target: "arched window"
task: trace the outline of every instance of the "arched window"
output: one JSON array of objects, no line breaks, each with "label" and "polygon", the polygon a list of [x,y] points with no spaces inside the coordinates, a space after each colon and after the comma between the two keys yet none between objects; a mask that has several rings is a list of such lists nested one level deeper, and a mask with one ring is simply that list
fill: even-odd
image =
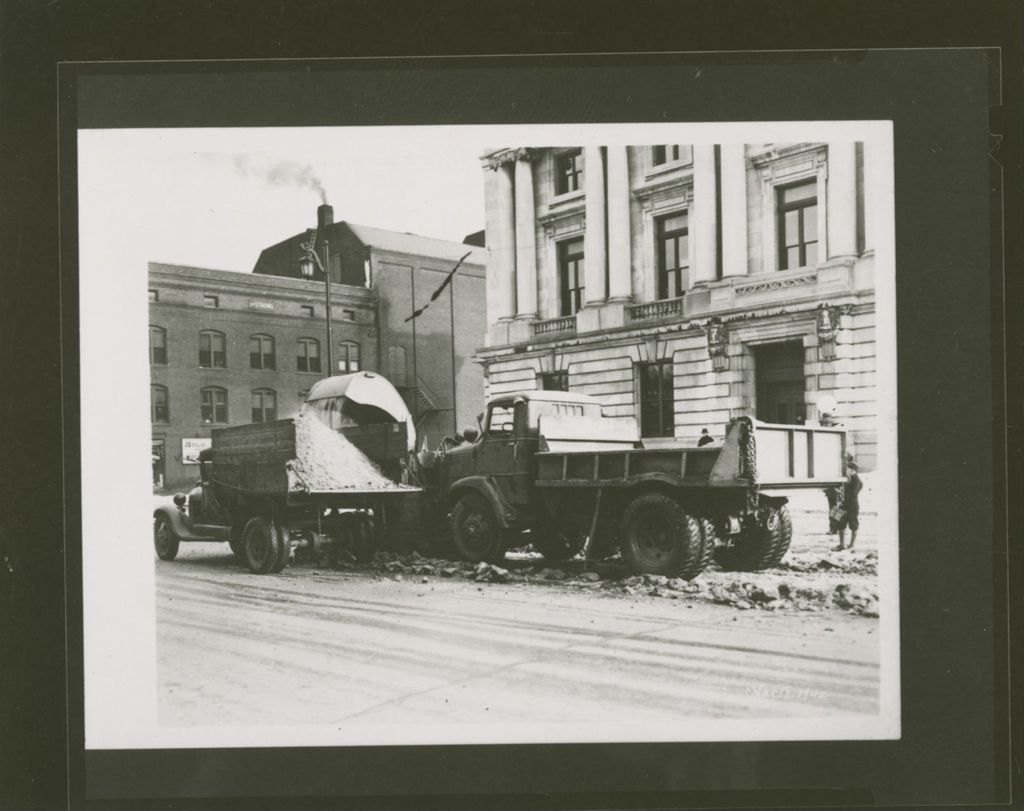
[{"label": "arched window", "polygon": [[228,408],[227,391],[219,387],[206,387],[201,390],[201,418],[204,423],[228,423]]},{"label": "arched window", "polygon": [[262,334],[257,334],[250,337],[250,368],[261,370],[276,370],[275,344],[272,336]]},{"label": "arched window", "polygon": [[310,372],[321,373],[320,348],[320,341],[310,338],[298,338],[297,371],[302,372]]},{"label": "arched window", "polygon": [[226,339],[224,333],[213,330],[203,330],[199,336],[199,366],[206,368],[226,368]]},{"label": "arched window", "polygon": [[343,341],[339,343],[339,350],[337,366],[339,372],[350,373],[359,371],[361,366],[360,359],[360,344],[350,341]]},{"label": "arched window", "polygon": [[165,386],[155,384],[151,386],[151,422],[156,423],[169,423],[169,406],[168,391]]},{"label": "arched window", "polygon": [[151,365],[167,365],[167,349],[166,330],[158,326],[150,325],[149,330],[150,352],[150,361]]},{"label": "arched window", "polygon": [[270,389],[258,389],[251,392],[251,408],[252,422],[256,423],[273,421],[277,419],[277,405],[276,392]]}]

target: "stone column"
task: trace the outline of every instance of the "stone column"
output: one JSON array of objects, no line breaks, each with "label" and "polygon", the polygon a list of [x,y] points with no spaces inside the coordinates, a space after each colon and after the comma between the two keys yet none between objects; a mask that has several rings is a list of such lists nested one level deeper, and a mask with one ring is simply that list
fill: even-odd
[{"label": "stone column", "polygon": [[715,166],[713,145],[693,145],[693,206],[690,216],[694,255],[693,279],[696,285],[715,280],[717,276],[717,255],[716,242],[717,224],[715,190]]},{"label": "stone column", "polygon": [[584,294],[586,304],[602,303],[607,297],[606,282],[607,255],[606,246],[606,233],[604,161],[600,147],[585,147],[584,152],[584,175],[586,224],[584,242],[585,289]]},{"label": "stone column", "polygon": [[721,148],[722,240],[722,261],[723,277],[747,275],[748,268],[747,245],[747,201],[745,148],[743,144],[723,144]]},{"label": "stone column", "polygon": [[828,191],[827,196],[828,258],[855,256],[857,252],[856,233],[856,172],[855,143],[850,141],[828,143]]},{"label": "stone column", "polygon": [[496,291],[498,298],[496,313],[499,319],[512,319],[516,313],[516,278],[514,190],[512,168],[507,162],[495,167],[497,190],[497,211],[495,242],[492,251],[497,277]]},{"label": "stone column", "polygon": [[535,230],[535,208],[532,169],[529,152],[525,149],[517,151],[514,172],[515,190],[515,267],[517,303],[516,317],[522,319],[535,319],[537,315],[537,280]]},{"label": "stone column", "polygon": [[864,245],[865,253],[874,253],[876,247],[875,243],[879,236],[879,228],[877,219],[879,202],[878,197],[878,190],[874,174],[878,168],[877,164],[876,147],[868,142],[863,144],[863,162],[862,166],[863,176],[864,212]]},{"label": "stone column", "polygon": [[630,216],[630,193],[628,173],[627,150],[626,146],[608,146],[607,151],[607,187],[609,296],[612,301],[627,301],[631,298],[632,290]]}]

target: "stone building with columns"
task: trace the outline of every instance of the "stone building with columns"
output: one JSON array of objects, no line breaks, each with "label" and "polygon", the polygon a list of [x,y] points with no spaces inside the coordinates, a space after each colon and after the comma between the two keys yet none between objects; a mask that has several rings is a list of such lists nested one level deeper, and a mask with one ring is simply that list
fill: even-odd
[{"label": "stone building with columns", "polygon": [[783,424],[817,420],[826,404],[849,431],[849,443],[865,470],[874,468],[876,440],[874,241],[872,190],[864,187],[872,155],[861,142],[502,148],[481,156],[485,179],[488,334],[480,352],[489,396],[520,389],[563,388],[596,396],[610,416],[636,416],[646,444],[673,439],[696,442],[703,427],[720,440],[728,420],[741,415]]}]

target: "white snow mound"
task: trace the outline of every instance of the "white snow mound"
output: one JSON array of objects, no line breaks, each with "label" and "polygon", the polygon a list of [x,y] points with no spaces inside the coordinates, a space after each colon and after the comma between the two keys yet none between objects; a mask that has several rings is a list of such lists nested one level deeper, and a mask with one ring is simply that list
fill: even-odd
[{"label": "white snow mound", "polygon": [[384,491],[416,489],[391,481],[357,448],[342,435],[326,425],[311,411],[304,411],[295,418],[295,441],[297,457],[287,464],[289,491],[297,492]]}]

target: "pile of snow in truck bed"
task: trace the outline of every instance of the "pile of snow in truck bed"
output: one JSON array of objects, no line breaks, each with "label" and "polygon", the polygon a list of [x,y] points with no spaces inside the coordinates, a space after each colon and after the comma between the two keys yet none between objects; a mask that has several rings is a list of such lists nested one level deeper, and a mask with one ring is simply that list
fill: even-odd
[{"label": "pile of snow in truck bed", "polygon": [[295,419],[295,439],[297,458],[288,463],[289,490],[293,492],[319,492],[405,490],[410,488],[390,480],[357,448],[343,436],[323,423],[312,410],[304,409]]}]

